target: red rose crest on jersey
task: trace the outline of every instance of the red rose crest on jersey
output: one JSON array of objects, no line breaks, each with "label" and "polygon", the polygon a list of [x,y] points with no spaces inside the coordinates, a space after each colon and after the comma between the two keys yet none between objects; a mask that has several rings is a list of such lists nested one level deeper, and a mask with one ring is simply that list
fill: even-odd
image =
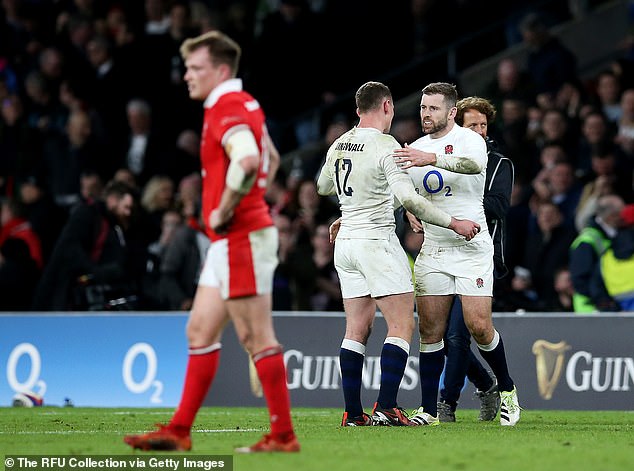
[{"label": "red rose crest on jersey", "polygon": [[482,278],[477,278],[476,280],[476,284],[478,288],[483,288],[484,284],[484,282]]},{"label": "red rose crest on jersey", "polygon": [[443,152],[447,155],[449,155],[453,154],[453,145],[446,145],[445,148],[445,152]]}]

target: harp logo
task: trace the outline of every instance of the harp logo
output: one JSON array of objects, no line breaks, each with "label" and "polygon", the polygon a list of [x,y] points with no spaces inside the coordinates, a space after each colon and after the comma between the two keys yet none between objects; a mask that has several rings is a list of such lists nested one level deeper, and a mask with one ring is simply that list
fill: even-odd
[{"label": "harp logo", "polygon": [[536,358],[536,373],[537,377],[539,394],[543,399],[550,400],[559,381],[564,368],[565,352],[569,350],[570,346],[564,340],[557,343],[552,343],[542,339],[535,341],[532,347],[532,351]]}]

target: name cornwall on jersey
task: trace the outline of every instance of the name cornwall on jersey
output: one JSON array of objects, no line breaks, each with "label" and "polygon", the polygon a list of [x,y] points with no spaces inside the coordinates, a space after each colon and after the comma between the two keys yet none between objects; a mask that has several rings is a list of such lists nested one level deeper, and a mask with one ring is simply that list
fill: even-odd
[{"label": "name cornwall on jersey", "polygon": [[358,152],[362,152],[364,149],[364,144],[360,143],[359,143],[342,142],[337,145],[335,150],[339,151]]}]

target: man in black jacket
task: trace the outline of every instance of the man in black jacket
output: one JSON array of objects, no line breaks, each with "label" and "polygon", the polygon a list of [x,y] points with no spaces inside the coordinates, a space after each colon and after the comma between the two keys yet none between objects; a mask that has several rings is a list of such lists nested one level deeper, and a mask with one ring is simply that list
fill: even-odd
[{"label": "man in black jacket", "polygon": [[113,286],[117,285],[125,287],[124,291],[133,291],[133,283],[130,279],[130,257],[126,234],[134,204],[133,190],[122,182],[111,182],[105,187],[103,200],[90,201],[82,203],[73,210],[56,243],[49,261],[45,268],[34,298],[33,309],[45,311],[54,310],[61,311],[91,308],[74,299],[80,287],[88,284]]},{"label": "man in black jacket", "polygon": [[[509,207],[514,176],[514,170],[512,162],[497,151],[495,143],[487,137],[489,124],[494,121],[496,113],[494,106],[487,100],[479,97],[468,97],[457,102],[457,113],[455,119],[457,124],[471,129],[481,135],[487,143],[488,157],[483,205],[489,232],[493,240],[494,248],[494,275],[496,279],[502,278],[509,273],[504,261],[505,246],[505,217]],[[465,376],[477,387],[476,394],[481,402],[479,420],[494,421],[500,406],[499,394],[496,382],[472,352],[470,348],[470,334],[464,323],[460,298],[456,296],[450,315],[445,336],[446,362],[443,382],[441,386],[438,407],[438,417],[441,422],[455,422],[455,412]]]}]

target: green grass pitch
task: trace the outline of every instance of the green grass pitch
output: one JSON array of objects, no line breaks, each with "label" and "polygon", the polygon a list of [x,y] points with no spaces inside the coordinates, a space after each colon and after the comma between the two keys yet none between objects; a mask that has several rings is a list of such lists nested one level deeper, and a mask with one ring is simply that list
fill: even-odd
[{"label": "green grass pitch", "polygon": [[[198,415],[193,436],[193,450],[188,455],[235,455],[233,470],[291,471],[324,470],[328,471],[351,470],[378,471],[494,470],[515,471],[581,470],[622,471],[634,469],[634,412],[604,411],[524,411],[520,423],[515,427],[501,427],[498,421],[487,423],[478,422],[476,410],[458,410],[457,422],[436,427],[355,427],[344,428],[339,426],[342,411],[335,409],[294,408],[293,414],[296,430],[302,445],[302,451],[296,454],[238,455],[233,454],[234,447],[253,444],[268,428],[268,417],[265,408],[203,408]],[[147,454],[129,449],[122,441],[123,434],[146,432],[155,423],[168,421],[173,409],[66,408],[42,407],[38,408],[0,408],[0,450],[2,454],[33,455],[112,455]]]}]

